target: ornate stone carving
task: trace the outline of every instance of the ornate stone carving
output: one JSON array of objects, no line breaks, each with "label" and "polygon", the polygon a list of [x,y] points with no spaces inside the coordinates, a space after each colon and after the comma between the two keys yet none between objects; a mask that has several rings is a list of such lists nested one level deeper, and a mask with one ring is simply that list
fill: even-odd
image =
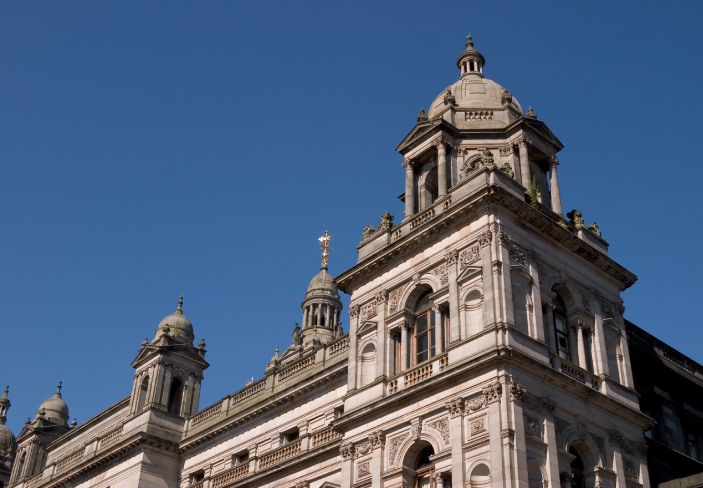
[{"label": "ornate stone carving", "polygon": [[504,172],[512,178],[514,178],[515,177],[515,173],[512,167],[509,163],[504,163],[499,169]]},{"label": "ornate stone carving", "polygon": [[428,121],[428,115],[425,113],[424,108],[421,108],[421,110],[417,117],[417,123],[425,122]]},{"label": "ornate stone carving", "polygon": [[357,305],[350,305],[349,310],[349,314],[350,318],[355,318],[359,315],[360,309],[361,308]]},{"label": "ornate stone carving", "polygon": [[414,160],[410,158],[406,159],[401,163],[401,166],[407,170],[414,167]]},{"label": "ornate stone carving", "polygon": [[567,216],[570,220],[577,228],[581,228],[585,227],[585,223],[581,212],[575,209],[568,213],[567,212]]},{"label": "ornate stone carving", "polygon": [[494,120],[494,111],[490,111],[486,110],[487,111],[468,111],[464,112],[465,121],[490,121]]},{"label": "ornate stone carving", "polygon": [[503,89],[501,96],[501,104],[505,106],[511,104],[513,99],[512,95],[504,88]]},{"label": "ornate stone carving", "polygon": [[366,462],[362,462],[358,464],[357,469],[357,477],[360,478],[371,475],[370,474],[370,463],[371,462],[367,461]]},{"label": "ornate stone carving", "polygon": [[357,456],[362,456],[367,454],[372,451],[372,446],[370,441],[365,441],[365,442],[355,445],[354,451]]},{"label": "ornate stone carving", "polygon": [[592,222],[592,223],[588,228],[591,232],[595,234],[596,236],[601,237],[601,232],[596,222]]},{"label": "ornate stone carving", "polygon": [[410,436],[410,432],[406,432],[393,437],[389,441],[389,463],[394,464],[396,456],[401,446],[405,440]]},{"label": "ornate stone carving", "polygon": [[382,289],[377,292],[375,296],[375,300],[377,304],[384,303],[388,300],[389,295],[387,291],[388,290]]},{"label": "ornate stone carving", "polygon": [[511,144],[507,144],[499,147],[499,152],[501,156],[508,156],[513,154],[514,150],[514,146]]},{"label": "ornate stone carving", "polygon": [[378,430],[372,434],[369,438],[369,442],[373,449],[380,448],[385,445],[385,435],[382,430]]},{"label": "ornate stone carving", "polygon": [[378,232],[383,232],[392,229],[394,216],[388,212],[386,212],[380,217],[381,221],[381,222],[378,227]]},{"label": "ornate stone carving", "polygon": [[548,397],[544,397],[534,398],[529,396],[525,396],[523,400],[524,405],[528,408],[536,411],[544,415],[553,415],[556,407],[556,402]]},{"label": "ornate stone carving", "polygon": [[533,119],[537,119],[537,114],[533,111],[532,107],[529,107],[528,112],[525,116],[527,118]]},{"label": "ornate stone carving", "polygon": [[526,392],[525,388],[520,385],[519,383],[515,382],[512,377],[509,385],[509,389],[510,399],[513,401],[521,401],[524,397]]},{"label": "ornate stone carving", "polygon": [[529,416],[525,416],[524,421],[525,419],[525,427],[526,433],[533,436],[533,437],[542,438],[541,427],[541,422],[534,418]]},{"label": "ornate stone carving", "polygon": [[362,240],[366,240],[373,236],[376,231],[371,224],[365,226],[362,235]]},{"label": "ornate stone carving", "polygon": [[480,247],[484,247],[490,244],[492,240],[493,236],[492,237],[492,232],[488,231],[485,232],[479,235],[478,240]]},{"label": "ornate stone carving", "polygon": [[352,458],[354,454],[354,445],[349,442],[345,442],[347,443],[343,443],[340,447],[340,452],[344,460],[348,460]]},{"label": "ornate stone carving", "polygon": [[483,396],[484,394],[486,405],[493,402],[499,400],[502,393],[502,386],[500,382],[495,383],[483,388]]},{"label": "ornate stone carving", "polygon": [[452,105],[450,106],[456,105],[456,102],[455,97],[452,93],[450,88],[448,88],[445,93],[444,96],[443,101],[445,105]]},{"label": "ornate stone carving", "polygon": [[400,305],[400,300],[407,287],[411,285],[411,283],[407,283],[402,285],[394,290],[389,294],[389,312],[393,313],[397,311]]},{"label": "ornate stone carving", "polygon": [[582,303],[583,306],[583,310],[589,313],[593,313],[591,311],[590,299],[587,293],[583,291],[579,291],[579,293]]},{"label": "ornate stone carving", "polygon": [[523,135],[520,135],[515,141],[521,149],[522,148],[526,148],[528,144],[531,144],[531,142],[528,138]]},{"label": "ornate stone carving", "polygon": [[459,398],[454,400],[446,402],[445,406],[449,412],[452,418],[455,418],[463,413],[464,402],[462,398]]},{"label": "ornate stone carving", "polygon": [[480,151],[480,156],[483,167],[490,169],[495,168],[494,159],[492,153],[489,149],[484,149]]},{"label": "ornate stone carving", "polygon": [[463,250],[459,253],[459,257],[460,269],[463,269],[468,266],[480,259],[480,246],[478,243],[473,245],[468,248]]},{"label": "ornate stone carving", "polygon": [[310,486],[310,482],[306,480],[304,480],[295,484],[295,488],[309,488]]},{"label": "ornate stone carving", "polygon": [[361,319],[368,319],[377,316],[377,305],[375,297],[373,301],[361,307]]},{"label": "ornate stone carving", "polygon": [[440,433],[445,444],[449,443],[450,434],[449,429],[449,417],[443,417],[427,424],[431,428],[435,430]]},{"label": "ornate stone carving", "polygon": [[418,440],[420,439],[420,435],[422,430],[422,424],[418,418],[416,421],[411,424],[410,431],[411,436],[415,439]]},{"label": "ornate stone carving", "polygon": [[566,429],[570,424],[569,422],[558,417],[554,417],[555,428],[555,432],[558,439],[561,435]]},{"label": "ornate stone carving", "polygon": [[601,454],[605,454],[606,450],[605,449],[605,439],[602,437],[595,434],[589,431],[589,435],[598,449]]},{"label": "ornate stone carving", "polygon": [[435,275],[439,280],[442,287],[448,284],[448,277],[447,264],[443,263],[430,271],[429,274]]},{"label": "ornate stone carving", "polygon": [[455,264],[456,264],[459,256],[459,252],[456,250],[451,250],[446,252],[444,257],[445,259],[445,264],[448,266]]},{"label": "ornate stone carving", "polygon": [[481,417],[470,422],[470,436],[474,436],[481,433],[486,431],[485,424],[485,417]]}]

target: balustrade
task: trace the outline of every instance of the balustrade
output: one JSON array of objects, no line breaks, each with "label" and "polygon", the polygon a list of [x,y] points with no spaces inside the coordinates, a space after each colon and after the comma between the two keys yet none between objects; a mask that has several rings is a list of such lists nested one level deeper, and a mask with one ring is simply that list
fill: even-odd
[{"label": "balustrade", "polygon": [[123,429],[121,426],[120,428],[107,435],[100,440],[99,448],[102,448],[108,446],[121,437]]},{"label": "balustrade", "polygon": [[68,466],[78,459],[82,458],[85,450],[85,448],[81,448],[81,449],[66,457],[65,457],[56,464],[56,471],[59,471]]},{"label": "balustrade", "polygon": [[413,385],[425,380],[431,376],[433,371],[432,362],[421,365],[405,373],[404,378],[404,387],[406,388]]},{"label": "balustrade", "polygon": [[342,434],[328,427],[318,432],[312,434],[310,440],[310,447],[313,448],[318,447],[325,444],[342,437]]},{"label": "balustrade", "polygon": [[435,212],[434,208],[429,210],[422,213],[417,217],[410,221],[410,229],[411,231],[430,221],[431,219],[435,217]]},{"label": "balustrade", "polygon": [[350,343],[349,336],[343,338],[328,346],[328,358],[333,357],[349,349]]},{"label": "balustrade", "polygon": [[190,419],[190,428],[195,427],[201,424],[210,418],[217,415],[221,412],[222,408],[222,402],[221,402],[199,413]]},{"label": "balustrade", "polygon": [[248,475],[249,473],[249,462],[245,462],[245,463],[238,466],[232,468],[216,476],[212,480],[212,488],[219,488],[227,485]]},{"label": "balustrade", "polygon": [[279,463],[296,456],[301,452],[301,440],[298,440],[293,443],[284,446],[262,456],[259,461],[259,469],[263,469]]},{"label": "balustrade", "polygon": [[265,390],[266,384],[265,378],[256,383],[241,390],[237,393],[232,396],[231,402],[231,406],[234,406],[250,398],[260,394]]},{"label": "balustrade", "polygon": [[313,355],[286,368],[278,374],[278,381],[282,382],[294,377],[311,368],[315,365],[315,356]]}]

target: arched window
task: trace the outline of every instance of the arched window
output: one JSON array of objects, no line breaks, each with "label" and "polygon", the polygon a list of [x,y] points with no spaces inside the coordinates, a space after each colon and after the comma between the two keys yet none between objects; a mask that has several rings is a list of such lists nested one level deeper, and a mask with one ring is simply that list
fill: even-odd
[{"label": "arched window", "polygon": [[476,465],[472,470],[469,479],[471,488],[482,487],[486,487],[490,486],[490,482],[491,478],[490,474],[490,470],[486,464],[481,463]]},{"label": "arched window", "polygon": [[544,481],[542,476],[542,472],[537,464],[528,460],[528,488],[544,488]]},{"label": "arched window", "polygon": [[472,290],[467,294],[465,301],[467,335],[470,337],[482,331],[482,298],[480,290]]},{"label": "arched window", "polygon": [[25,468],[26,455],[26,451],[24,451],[21,456],[19,460],[19,465],[15,473],[15,481],[23,476],[24,466]]},{"label": "arched window", "polygon": [[607,355],[608,365],[609,374],[610,378],[619,383],[621,382],[619,371],[618,348],[616,343],[612,339],[606,340],[606,351]]},{"label": "arched window", "polygon": [[433,483],[434,463],[430,458],[434,453],[432,446],[426,446],[419,454],[415,463],[416,479],[415,488],[432,488]]},{"label": "arched window", "polygon": [[576,457],[571,463],[571,488],[585,488],[584,468],[584,464],[578,452],[572,445],[568,452]]},{"label": "arched window", "polygon": [[430,359],[436,355],[436,344],[435,315],[432,309],[434,303],[430,298],[430,290],[418,299],[415,309],[416,313],[415,324],[414,342],[415,364],[419,364]]},{"label": "arched window", "polygon": [[149,376],[145,376],[141,383],[140,388],[138,393],[137,412],[141,412],[145,407],[146,401],[148,395],[149,383]]},{"label": "arched window", "polygon": [[360,356],[361,366],[361,386],[367,385],[373,382],[375,378],[375,357],[376,349],[374,343],[368,343],[364,347]]},{"label": "arched window", "polygon": [[182,398],[183,394],[183,382],[178,378],[176,378],[172,381],[169,395],[168,408],[169,412],[176,415],[180,415],[180,411]]},{"label": "arched window", "polygon": [[554,319],[555,343],[556,341],[557,354],[561,357],[567,360],[571,360],[569,335],[567,326],[566,311],[563,300],[558,295],[553,302],[555,307],[553,315]]},{"label": "arched window", "polygon": [[423,209],[429,207],[438,197],[438,171],[436,166],[435,166],[420,178],[420,187],[421,205]]}]

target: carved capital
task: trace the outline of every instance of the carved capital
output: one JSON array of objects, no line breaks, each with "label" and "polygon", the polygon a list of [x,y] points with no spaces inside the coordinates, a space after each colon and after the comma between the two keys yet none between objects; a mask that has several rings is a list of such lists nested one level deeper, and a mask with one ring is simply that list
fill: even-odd
[{"label": "carved capital", "polygon": [[500,382],[497,382],[482,389],[485,400],[485,404],[489,404],[499,400],[502,393],[502,386]]},{"label": "carved capital", "polygon": [[382,448],[385,444],[385,435],[382,430],[378,430],[372,434],[369,438],[369,442],[373,449]]},{"label": "carved capital", "polygon": [[489,245],[491,243],[493,236],[492,237],[492,232],[489,230],[479,235],[478,240],[479,243],[481,247],[485,247]]},{"label": "carved capital", "polygon": [[411,423],[411,429],[410,427],[411,436],[415,439],[419,441],[422,430],[422,424],[419,418],[417,419]]},{"label": "carved capital", "polygon": [[407,320],[403,320],[401,327],[405,328],[408,332],[409,331],[413,328],[413,324],[409,321]]},{"label": "carved capital", "polygon": [[378,304],[382,303],[386,303],[388,299],[388,291],[385,289],[381,289],[381,290],[377,292],[375,296],[376,302]]},{"label": "carved capital", "polygon": [[354,447],[352,443],[348,442],[344,443],[340,446],[340,452],[342,456],[345,461],[348,460],[352,459],[354,454]]},{"label": "carved capital", "polygon": [[514,378],[511,378],[509,385],[510,400],[514,401],[518,401],[518,402],[522,401],[525,396],[526,392],[525,388],[520,385],[519,383],[515,382]]},{"label": "carved capital", "polygon": [[354,318],[358,317],[360,310],[360,306],[358,305],[350,305],[349,310],[349,314],[350,318]]},{"label": "carved capital", "polygon": [[462,398],[457,398],[459,399],[452,400],[445,403],[445,406],[449,412],[451,417],[454,418],[463,414],[464,408],[464,402]]},{"label": "carved capital", "polygon": [[531,144],[531,142],[528,138],[523,135],[522,135],[517,138],[515,142],[517,143],[520,148],[526,148],[528,144]]},{"label": "carved capital", "polygon": [[458,260],[459,252],[456,250],[450,250],[445,254],[444,259],[445,257],[445,262],[447,266],[451,265],[456,264]]},{"label": "carved capital", "polygon": [[407,170],[412,170],[412,169],[414,166],[414,160],[410,158],[406,159],[401,163],[401,166]]}]

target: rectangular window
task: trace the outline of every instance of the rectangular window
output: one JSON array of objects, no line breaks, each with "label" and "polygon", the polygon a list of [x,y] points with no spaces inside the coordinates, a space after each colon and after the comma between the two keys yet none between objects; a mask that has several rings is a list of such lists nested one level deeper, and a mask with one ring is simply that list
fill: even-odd
[{"label": "rectangular window", "polygon": [[415,330],[415,364],[419,364],[428,360],[436,355],[436,342],[435,315],[432,310],[427,310],[416,317]]},{"label": "rectangular window", "polygon": [[592,373],[594,372],[593,363],[592,356],[593,358],[593,349],[592,332],[587,332],[589,333],[584,332],[584,340],[585,344],[584,344],[586,352],[586,362],[587,370]]},{"label": "rectangular window", "polygon": [[570,361],[569,345],[568,332],[566,324],[566,319],[562,316],[554,312],[554,322],[557,352],[560,357]]}]

